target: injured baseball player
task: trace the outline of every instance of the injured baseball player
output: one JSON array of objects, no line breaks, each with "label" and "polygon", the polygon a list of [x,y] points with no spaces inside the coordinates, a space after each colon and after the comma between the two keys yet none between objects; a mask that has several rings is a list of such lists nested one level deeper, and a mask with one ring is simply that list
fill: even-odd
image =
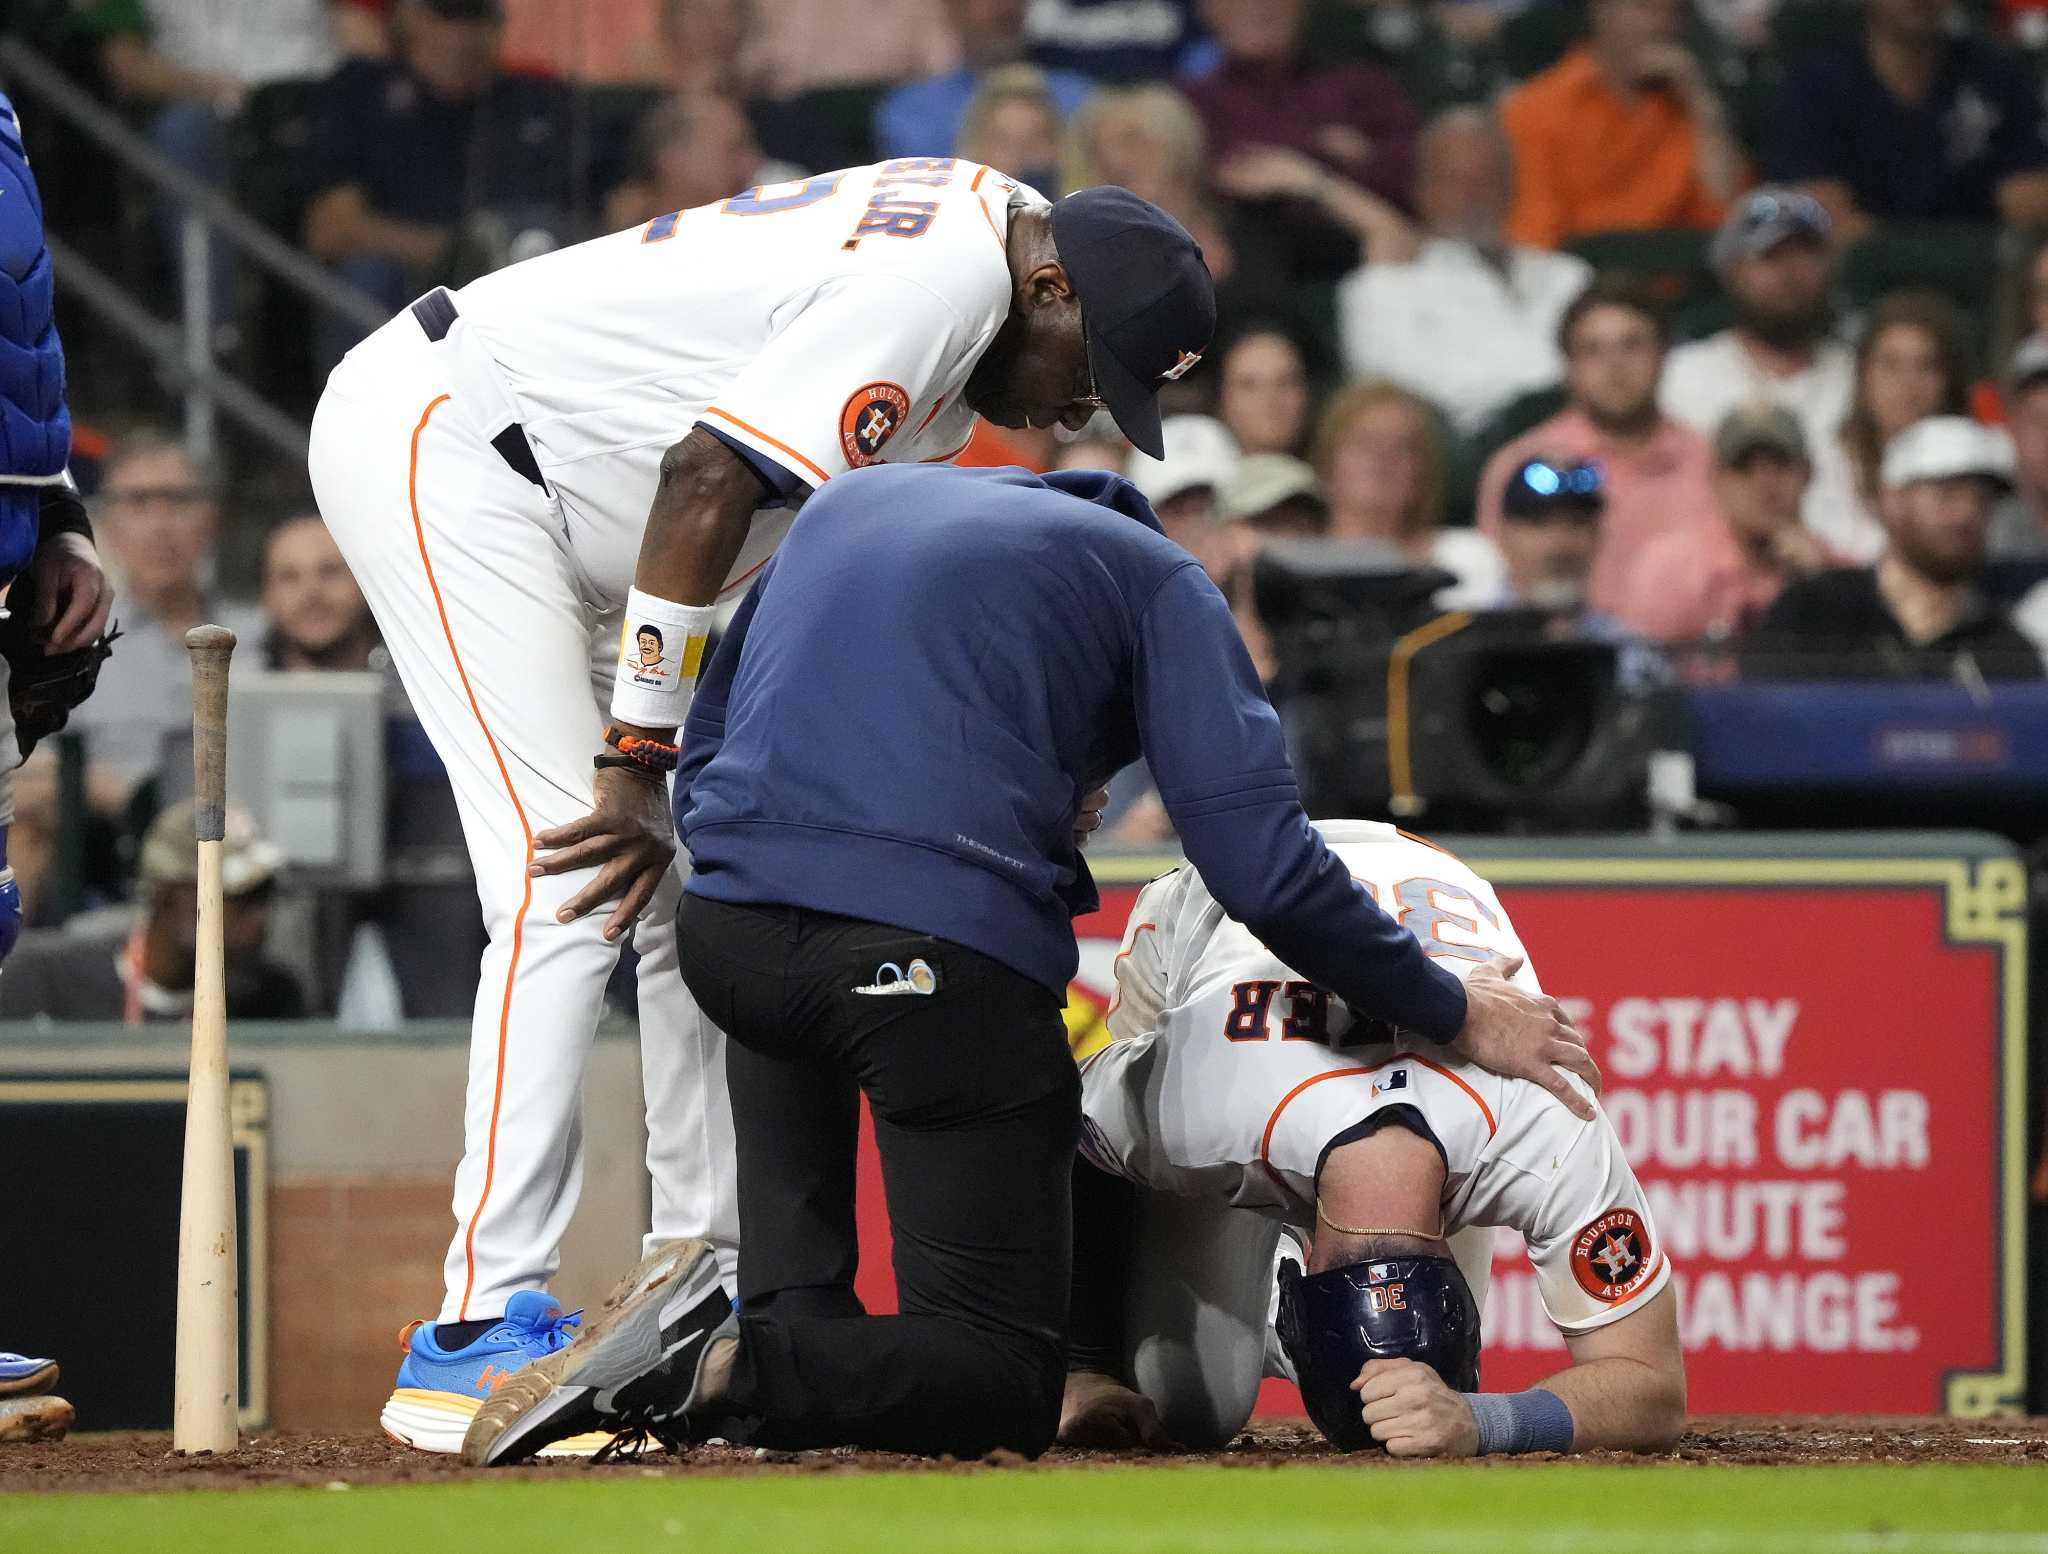
[{"label": "injured baseball player", "polygon": [[[1221,1448],[1246,1424],[1265,1374],[1297,1379],[1312,1420],[1337,1447],[1421,1458],[1505,1452],[1670,1448],[1684,1423],[1685,1381],[1667,1260],[1646,1201],[1604,1112],[1583,1122],[1547,1091],[1409,1042],[1291,971],[1215,902],[1191,865],[1151,883],[1136,901],[1116,965],[1117,993],[1094,1050],[1081,1050],[1084,1120],[1075,1194],[1075,1300],[1061,1438],[1074,1445]],[[1453,856],[1381,823],[1329,820],[1317,828],[1355,878],[1439,963],[1462,977],[1496,958],[1531,992],[1537,980],[1492,887]],[[1535,1388],[1511,1395],[1478,1391],[1479,1334],[1495,1226],[1524,1236],[1547,1313],[1562,1333],[1572,1364]],[[1305,1271],[1280,1255],[1284,1229],[1312,1248]]]}]

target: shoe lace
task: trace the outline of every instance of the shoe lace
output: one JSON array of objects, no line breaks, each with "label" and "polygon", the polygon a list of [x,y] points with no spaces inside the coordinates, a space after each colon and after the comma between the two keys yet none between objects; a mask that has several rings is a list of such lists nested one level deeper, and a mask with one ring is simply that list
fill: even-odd
[{"label": "shoe lace", "polygon": [[680,1436],[657,1424],[643,1423],[619,1431],[593,1455],[593,1463],[600,1463],[637,1461],[650,1450],[663,1449],[676,1456],[681,1456],[687,1451],[687,1442]]},{"label": "shoe lace", "polygon": [[573,1343],[577,1335],[573,1330],[581,1326],[582,1310],[564,1313],[532,1329],[532,1337],[544,1354],[554,1353]]}]

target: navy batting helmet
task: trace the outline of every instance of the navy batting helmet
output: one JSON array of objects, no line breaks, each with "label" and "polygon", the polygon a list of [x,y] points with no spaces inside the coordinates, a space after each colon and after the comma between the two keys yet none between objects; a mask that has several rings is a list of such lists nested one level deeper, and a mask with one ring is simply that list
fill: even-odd
[{"label": "navy batting helmet", "polygon": [[1341,1450],[1354,1451],[1377,1447],[1351,1386],[1365,1362],[1376,1359],[1412,1359],[1433,1368],[1455,1392],[1476,1392],[1481,1314],[1455,1260],[1440,1256],[1410,1256],[1347,1265],[1308,1277],[1291,1260],[1281,1265],[1277,1329],[1296,1372],[1306,1409],[1321,1432]]}]

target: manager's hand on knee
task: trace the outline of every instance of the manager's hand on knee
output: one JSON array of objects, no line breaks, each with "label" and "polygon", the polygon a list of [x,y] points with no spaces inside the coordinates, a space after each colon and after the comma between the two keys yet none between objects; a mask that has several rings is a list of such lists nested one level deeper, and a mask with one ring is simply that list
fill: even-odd
[{"label": "manager's hand on knee", "polygon": [[614,940],[629,929],[648,904],[674,860],[676,847],[666,783],[657,776],[620,767],[595,772],[595,808],[583,819],[534,835],[534,847],[550,854],[533,862],[529,874],[538,877],[599,865],[596,877],[557,911],[557,920],[566,924],[607,903],[617,902],[604,927],[605,939]]},{"label": "manager's hand on knee", "polygon": [[1477,968],[1465,982],[1468,1004],[1466,1022],[1451,1046],[1457,1055],[1499,1074],[1526,1079],[1545,1088],[1582,1120],[1592,1120],[1594,1107],[1562,1077],[1565,1069],[1577,1075],[1597,1093],[1601,1083],[1599,1069],[1586,1048],[1584,1038],[1554,998],[1524,990],[1508,981],[1522,965],[1521,959],[1493,960]]},{"label": "manager's hand on knee", "polygon": [[1165,1430],[1153,1401],[1112,1377],[1092,1372],[1071,1372],[1066,1379],[1058,1437],[1060,1444],[1091,1449],[1146,1449],[1165,1453],[1181,1450]]}]

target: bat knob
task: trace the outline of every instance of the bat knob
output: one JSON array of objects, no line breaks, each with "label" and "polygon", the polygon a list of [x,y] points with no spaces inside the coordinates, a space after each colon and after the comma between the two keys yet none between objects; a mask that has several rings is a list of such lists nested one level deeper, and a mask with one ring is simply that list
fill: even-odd
[{"label": "bat knob", "polygon": [[216,652],[231,653],[237,644],[236,634],[230,629],[216,624],[203,624],[187,630],[184,640],[189,652],[200,653]]}]

